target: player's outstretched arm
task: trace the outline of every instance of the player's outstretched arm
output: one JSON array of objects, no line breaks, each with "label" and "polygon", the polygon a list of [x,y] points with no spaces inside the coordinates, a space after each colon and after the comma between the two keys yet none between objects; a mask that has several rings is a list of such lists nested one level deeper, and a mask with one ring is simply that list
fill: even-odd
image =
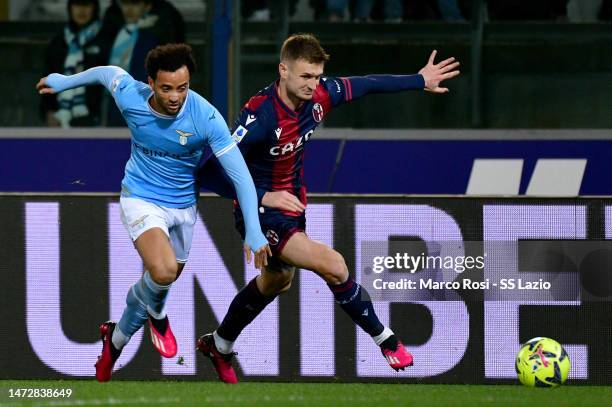
[{"label": "player's outstretched arm", "polygon": [[459,62],[455,61],[454,57],[446,59],[436,64],[435,59],[438,50],[434,50],[431,54],[427,64],[418,73],[423,76],[425,84],[425,90],[434,93],[445,93],[449,92],[449,89],[445,87],[440,87],[441,82],[452,78],[459,75],[460,71],[456,69],[459,65]]},{"label": "player's outstretched arm", "polygon": [[87,70],[77,74],[68,76],[60,74],[54,73],[40,79],[36,87],[40,94],[49,94],[58,93],[68,89],[89,85],[95,85],[99,84],[104,86],[107,90],[112,91],[113,79],[123,75],[127,75],[126,71],[119,67],[113,66],[98,66]]},{"label": "player's outstretched arm", "polygon": [[251,250],[255,255],[255,268],[260,268],[268,265],[267,257],[273,255],[261,230],[258,214],[257,196],[254,184],[251,176],[243,157],[238,148],[233,147],[228,150],[217,158],[234,185],[237,197],[245,219],[245,253],[250,264],[251,258]]},{"label": "player's outstretched arm", "polygon": [[409,90],[424,90],[436,93],[447,93],[448,89],[439,86],[442,81],[453,78],[460,73],[456,68],[460,65],[453,57],[436,64],[434,62],[437,51],[433,50],[427,65],[420,70],[418,74],[406,75],[377,74],[362,76],[327,78],[324,82],[330,96],[333,106],[352,101],[368,94],[383,93],[391,93]]}]

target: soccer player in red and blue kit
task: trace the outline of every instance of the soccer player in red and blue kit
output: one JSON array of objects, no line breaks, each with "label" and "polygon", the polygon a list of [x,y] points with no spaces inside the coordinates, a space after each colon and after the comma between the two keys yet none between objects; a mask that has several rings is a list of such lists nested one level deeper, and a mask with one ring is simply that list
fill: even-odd
[{"label": "soccer player in red and blue kit", "polygon": [[[329,58],[316,38],[308,33],[290,36],[283,44],[279,67],[280,78],[251,98],[241,111],[233,132],[234,139],[238,144],[255,183],[260,206],[260,224],[274,254],[267,266],[237,294],[221,324],[213,333],[202,336],[198,341],[198,347],[204,355],[210,358],[221,380],[230,383],[238,382],[231,363],[234,343],[241,332],[276,296],[289,289],[296,268],[311,270],[325,280],[340,307],[371,337],[393,369],[398,370],[413,365],[413,358],[390,328],[383,325],[378,319],[367,291],[350,277],[348,269],[341,254],[324,244],[310,239],[305,232],[306,190],[303,173],[304,148],[317,126],[333,108],[370,93],[396,92],[406,90],[424,90],[436,93],[447,93],[448,89],[439,86],[442,81],[458,76],[458,63],[452,57],[435,65],[436,50],[432,53],[426,66],[415,75],[370,75],[362,77],[323,77],[324,64]],[[225,197],[235,198],[230,182],[226,182],[217,160],[213,157],[201,168],[199,177],[203,186]],[[241,235],[246,236],[241,208],[235,205],[236,226]]]}]

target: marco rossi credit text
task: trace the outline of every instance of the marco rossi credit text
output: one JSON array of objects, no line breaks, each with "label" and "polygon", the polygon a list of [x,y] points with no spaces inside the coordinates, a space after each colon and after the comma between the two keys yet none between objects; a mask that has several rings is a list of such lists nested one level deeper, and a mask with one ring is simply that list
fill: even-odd
[{"label": "marco rossi credit text", "polygon": [[576,264],[580,264],[591,255],[612,250],[611,242],[561,241],[557,240],[495,241],[430,242],[402,237],[386,241],[362,243],[362,280],[374,300],[457,300],[459,296],[485,300],[532,300],[537,301],[556,300],[576,300],[581,294],[588,295],[589,287],[583,286],[579,275],[558,267],[561,259],[570,259]]}]

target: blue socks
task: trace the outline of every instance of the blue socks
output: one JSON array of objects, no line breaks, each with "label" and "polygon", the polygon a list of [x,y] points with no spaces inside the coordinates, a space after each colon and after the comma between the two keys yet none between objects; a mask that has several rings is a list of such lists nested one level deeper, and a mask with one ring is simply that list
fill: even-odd
[{"label": "blue socks", "polygon": [[165,308],[165,304],[171,284],[167,285],[161,285],[153,281],[148,271],[143,274],[142,280],[145,284],[142,284],[142,297],[147,306],[148,313],[155,319],[162,319],[166,317]]},{"label": "blue socks", "polygon": [[[215,342],[225,350],[230,351],[233,343],[242,331],[268,304],[274,300],[275,296],[267,297],[262,294],[257,287],[255,278],[234,297],[234,298],[225,317],[215,333]],[[381,323],[376,315],[369,295],[365,289],[349,277],[347,281],[338,285],[329,285],[337,303],[350,316],[352,320],[374,339],[375,343],[380,346],[385,341],[393,335],[392,331]]]},{"label": "blue socks", "polygon": [[[385,330],[385,328],[376,315],[369,295],[365,289],[349,277],[347,281],[338,285],[328,285],[334,296],[336,301],[345,312],[350,316],[352,320],[371,336],[378,339]],[[386,331],[384,336],[390,335]]]},{"label": "blue socks", "polygon": [[273,301],[276,296],[267,297],[262,294],[259,290],[256,283],[256,278],[253,278],[246,287],[243,288],[234,298],[222,322],[215,333],[227,342],[234,342],[245,327],[252,322],[255,318],[269,303]]},{"label": "blue socks", "polygon": [[148,271],[145,271],[142,277],[129,289],[126,301],[126,307],[121,318],[116,327],[112,337],[113,345],[118,349],[122,349],[134,333],[138,331],[144,324],[147,320],[150,314],[153,318],[160,319],[165,318],[165,304],[168,294],[171,285],[161,285],[153,281]]}]

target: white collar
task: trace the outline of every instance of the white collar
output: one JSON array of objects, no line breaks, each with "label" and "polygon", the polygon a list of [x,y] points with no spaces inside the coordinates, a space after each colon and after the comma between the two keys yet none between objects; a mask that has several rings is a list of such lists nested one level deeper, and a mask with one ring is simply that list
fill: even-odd
[{"label": "white collar", "polygon": [[151,92],[147,99],[146,103],[149,110],[152,114],[159,118],[166,119],[175,119],[181,116],[184,111],[186,107],[189,95],[189,91],[188,90],[187,95],[181,108],[179,112],[175,115],[166,115],[158,112],[153,109],[149,102],[152,97],[153,97],[154,93],[152,90]]}]

